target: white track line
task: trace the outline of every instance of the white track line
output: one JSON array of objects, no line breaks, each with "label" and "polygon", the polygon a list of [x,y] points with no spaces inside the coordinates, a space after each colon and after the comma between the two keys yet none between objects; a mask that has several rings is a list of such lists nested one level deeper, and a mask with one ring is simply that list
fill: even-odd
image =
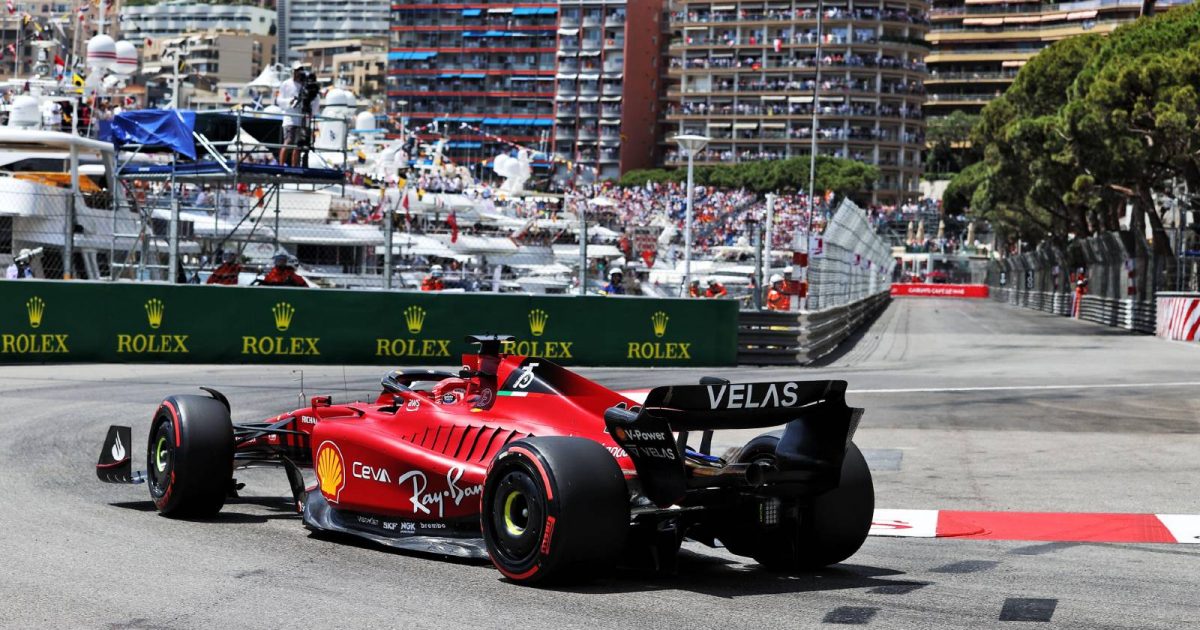
[{"label": "white track line", "polygon": [[1180,387],[1200,386],[1200,380],[1191,382],[1170,382],[1070,385],[1027,385],[1005,386],[956,387],[946,388],[904,388],[882,389],[849,389],[846,393],[857,394],[912,393],[940,393],[963,392],[1002,391],[1031,390],[1062,390],[1085,389],[1118,389],[1141,388]]},{"label": "white track line", "polygon": [[[979,392],[1000,391],[1034,391],[1092,389],[1124,389],[1137,388],[1188,387],[1200,386],[1200,380],[1191,382],[1171,382],[1073,385],[1033,385],[933,388],[848,389],[847,394],[885,394],[930,393]],[[619,393],[637,402],[644,402],[649,390],[624,390]]]}]

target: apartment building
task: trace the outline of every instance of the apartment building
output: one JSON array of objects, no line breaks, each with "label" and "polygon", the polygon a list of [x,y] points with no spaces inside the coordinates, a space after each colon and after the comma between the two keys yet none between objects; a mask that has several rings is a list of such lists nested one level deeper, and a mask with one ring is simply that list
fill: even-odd
[{"label": "apartment building", "polygon": [[[389,111],[408,121],[409,128],[425,127],[436,121],[438,134],[450,135],[446,154],[460,164],[484,164],[514,143],[548,153],[552,150],[555,116],[556,62],[559,8],[556,2],[475,2],[468,5],[440,0],[426,0],[420,3],[401,2],[392,6],[388,86]],[[536,165],[544,169],[551,165],[547,159]],[[432,129],[423,138],[435,138]]]},{"label": "apartment building", "polygon": [[558,167],[560,178],[579,174],[584,182],[593,178],[616,179],[626,170],[654,167],[661,91],[662,56],[663,0],[561,0],[556,61],[554,151],[559,158],[575,165],[574,169]]},{"label": "apartment building", "polygon": [[260,36],[274,36],[276,32],[276,12],[272,9],[252,5],[232,4],[208,4],[190,0],[171,0],[154,4],[123,5],[120,9],[120,26],[125,37],[139,47],[144,47],[148,38],[152,42],[161,39],[175,37],[185,33],[213,31],[241,31]]},{"label": "apartment building", "polygon": [[182,73],[184,80],[206,90],[215,91],[218,83],[241,84],[250,82],[268,65],[276,58],[275,37],[247,33],[243,31],[207,31],[209,32],[186,33],[177,36],[155,40],[143,50],[143,76],[158,86],[164,86],[171,81],[173,70],[169,58],[164,62],[161,55],[165,49],[183,47],[185,64]]},{"label": "apartment building", "polygon": [[[1142,0],[1092,0],[1053,4],[1016,0],[933,0],[930,13],[931,27],[927,37],[933,50],[926,60],[928,67],[926,113],[930,117],[945,115],[955,110],[977,113],[991,100],[1005,91],[1023,65],[1041,50],[1055,41],[1086,33],[1108,33],[1140,16]],[[1180,0],[1165,0],[1156,3],[1156,10],[1163,10],[1191,2]]]},{"label": "apartment building", "polygon": [[281,49],[289,51],[313,42],[353,39],[387,38],[391,11],[389,3],[376,0],[282,0],[276,5],[281,17]]},{"label": "apartment building", "polygon": [[[816,108],[818,154],[859,160],[879,166],[882,174],[872,194],[874,203],[892,203],[917,196],[924,136],[923,107],[929,4],[922,0],[829,0],[824,3],[821,54],[817,60],[817,3],[813,0],[677,0],[671,4],[666,122],[663,142],[666,166],[681,166],[687,163],[668,138],[676,133],[708,135],[712,140],[698,164],[713,164],[793,157],[810,154],[812,116]],[[821,75],[819,90],[816,83],[818,61]]]}]

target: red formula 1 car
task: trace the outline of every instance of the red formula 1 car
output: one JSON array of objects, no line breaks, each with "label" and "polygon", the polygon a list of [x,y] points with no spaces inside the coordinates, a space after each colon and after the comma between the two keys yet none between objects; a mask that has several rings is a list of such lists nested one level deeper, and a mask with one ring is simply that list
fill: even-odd
[{"label": "red formula 1 car", "polygon": [[[236,469],[268,465],[284,467],[305,526],[313,530],[351,534],[393,547],[468,558],[489,558],[504,575],[517,582],[534,583],[594,573],[624,560],[670,567],[684,537],[728,549],[771,568],[814,568],[842,561],[854,553],[866,538],[875,504],[871,476],[859,449],[851,442],[862,410],[846,407],[844,381],[796,381],[738,384],[705,377],[699,385],[658,387],[650,391],[642,405],[544,359],[500,354],[504,336],[478,336],[479,354],[465,355],[459,374],[422,370],[392,372],[382,379],[382,392],[374,402],[333,404],[328,396],[313,397],[310,405],[259,423],[231,423],[229,401],[219,393],[168,396],[156,410],[150,426],[146,472],[131,470],[130,427],[111,427],[97,466],[98,477],[113,483],[146,482],[158,510],[165,516],[205,517],[215,514],[239,487],[232,475]],[[776,427],[721,458],[709,453],[713,430]],[[306,488],[301,469],[313,469],[317,482]]]}]

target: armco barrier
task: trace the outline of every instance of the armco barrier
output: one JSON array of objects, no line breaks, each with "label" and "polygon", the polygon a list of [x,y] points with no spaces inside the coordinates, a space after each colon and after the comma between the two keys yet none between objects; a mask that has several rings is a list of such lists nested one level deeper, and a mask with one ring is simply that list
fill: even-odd
[{"label": "armco barrier", "polygon": [[1160,292],[1157,297],[1157,317],[1155,333],[1158,337],[1179,341],[1200,341],[1200,294],[1192,293]]},{"label": "armco barrier", "polygon": [[547,358],[564,364],[650,366],[733,365],[736,358],[736,303],[731,300],[699,300],[359,291],[15,280],[0,282],[0,362],[333,363],[404,365],[457,365],[460,354],[472,348],[462,338],[471,333],[513,334],[518,339],[509,351]]},{"label": "armco barrier", "polygon": [[[1079,319],[1142,333],[1154,333],[1156,320],[1155,303],[1129,299],[1119,300],[1093,295],[1084,295],[1079,310]],[[1071,316],[1074,296],[1068,293],[1026,292],[1019,293],[1012,289],[992,288],[992,295],[995,299],[1017,305],[1065,316]]]},{"label": "armco barrier", "polygon": [[989,294],[988,285],[937,284],[902,284],[892,283],[891,288],[892,297],[901,296],[934,297],[969,298],[987,298]]},{"label": "armco barrier", "polygon": [[808,363],[831,352],[858,328],[871,320],[885,309],[890,300],[889,292],[883,291],[849,304],[823,310],[796,313],[763,311],[744,311],[739,314],[737,363],[745,365],[794,365],[798,363]]}]

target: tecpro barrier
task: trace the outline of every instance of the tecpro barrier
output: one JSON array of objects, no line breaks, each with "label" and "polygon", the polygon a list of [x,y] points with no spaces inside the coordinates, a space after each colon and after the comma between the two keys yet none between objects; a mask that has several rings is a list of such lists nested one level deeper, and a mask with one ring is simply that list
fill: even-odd
[{"label": "tecpro barrier", "polygon": [[511,334],[517,338],[506,351],[543,357],[568,365],[620,365],[643,366],[733,365],[736,360],[737,305],[733,300],[702,300],[358,291],[17,280],[0,282],[0,362],[340,363],[402,365],[455,365],[460,354],[473,348],[462,339],[467,334]]},{"label": "tecpro barrier", "polygon": [[900,284],[892,283],[891,288],[891,296],[900,296],[941,297],[966,298],[987,298],[990,293],[987,285],[934,284]]}]

